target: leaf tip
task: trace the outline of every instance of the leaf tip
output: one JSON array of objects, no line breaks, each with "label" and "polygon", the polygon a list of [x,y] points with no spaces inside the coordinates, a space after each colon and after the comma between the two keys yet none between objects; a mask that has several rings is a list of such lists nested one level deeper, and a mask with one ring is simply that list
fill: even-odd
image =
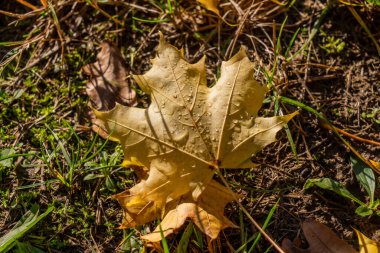
[{"label": "leaf tip", "polygon": [[165,37],[164,36],[162,32],[160,30],[159,32],[159,44],[163,44],[166,43]]},{"label": "leaf tip", "polygon": [[294,117],[299,114],[299,111],[294,111],[293,113],[283,116],[285,123],[287,123]]},{"label": "leaf tip", "polygon": [[371,252],[375,253],[380,252],[380,244],[373,240],[369,238],[362,233],[358,230],[354,228],[353,228],[356,233],[358,239],[360,251],[360,253]]}]

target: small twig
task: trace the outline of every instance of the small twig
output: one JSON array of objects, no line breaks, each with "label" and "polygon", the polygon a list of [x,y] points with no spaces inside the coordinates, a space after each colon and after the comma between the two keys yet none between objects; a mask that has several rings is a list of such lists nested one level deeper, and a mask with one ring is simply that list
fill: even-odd
[{"label": "small twig", "polygon": [[29,2],[22,0],[16,0],[16,1],[25,6],[33,10],[37,10],[39,8],[35,6],[34,5],[29,3]]},{"label": "small twig", "polygon": [[[378,146],[380,146],[380,142],[375,141],[363,138],[349,133],[343,130],[336,127],[335,126],[336,131],[346,136],[355,140],[370,144]],[[321,122],[320,125],[324,128],[329,130],[333,130],[331,126],[327,124]]]},{"label": "small twig", "polygon": [[113,17],[105,11],[99,7],[97,2],[96,1],[92,2],[93,1],[87,1],[88,4],[108,18],[112,20],[116,23],[122,26],[124,26],[124,23],[121,21]]},{"label": "small twig", "polygon": [[10,12],[4,11],[5,10],[0,10],[0,14],[2,14],[10,17],[15,18],[21,19],[23,16],[22,14],[18,14]]},{"label": "small twig", "polygon": [[[244,17],[243,15],[242,20],[239,25],[235,33],[234,39],[232,40],[227,49],[226,52],[227,59],[231,58],[234,48],[238,38],[240,35],[246,21],[251,10],[254,5],[252,4],[255,2],[252,2],[252,3],[245,13],[244,12]],[[254,15],[258,11],[262,4],[255,10]]]}]

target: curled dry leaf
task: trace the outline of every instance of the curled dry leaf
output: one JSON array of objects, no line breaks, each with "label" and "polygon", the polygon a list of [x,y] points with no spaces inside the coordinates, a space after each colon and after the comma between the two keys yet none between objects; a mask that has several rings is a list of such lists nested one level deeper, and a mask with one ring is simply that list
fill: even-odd
[{"label": "curled dry leaf", "polygon": [[308,220],[302,223],[302,227],[305,237],[310,246],[306,249],[301,249],[297,247],[288,239],[284,239],[282,243],[282,247],[286,253],[358,253],[348,243],[342,240],[330,229],[326,226],[316,221],[312,220]]},{"label": "curled dry leaf", "polygon": [[[109,43],[105,42],[100,45],[101,50],[97,56],[97,60],[95,63],[86,65],[81,69],[84,73],[90,76],[90,79],[86,86],[86,92],[90,100],[90,106],[98,110],[109,110],[115,107],[116,103],[131,106],[136,105],[136,95],[135,91],[131,89],[126,78],[127,78],[128,74],[123,58],[119,50]],[[109,134],[103,130],[105,129],[101,120],[96,119],[95,115],[91,111],[90,116],[93,125],[92,126],[93,131],[98,132],[105,139]]]},{"label": "curled dry leaf", "polygon": [[[189,217],[205,233],[214,240],[222,228],[234,226],[224,215],[225,205],[237,197],[232,192],[212,179],[215,171],[221,168],[249,168],[255,166],[251,161],[252,155],[274,141],[276,134],[295,114],[267,118],[257,117],[267,89],[253,79],[254,65],[247,57],[243,48],[233,58],[222,64],[221,77],[212,89],[207,86],[204,58],[192,65],[185,60],[181,51],[166,42],[161,35],[156,58],[152,60],[152,67],[146,74],[133,76],[142,90],[151,95],[152,104],[146,109],[124,106],[117,102],[114,108],[108,111],[95,110],[95,114],[107,132],[112,133],[112,139],[119,141],[123,147],[125,158],[124,164],[141,166],[149,170],[140,174],[140,182],[132,188],[115,196],[125,211],[121,228],[129,228],[159,219],[165,236],[177,230]],[[142,237],[152,242],[162,240],[158,228],[153,233]]]}]

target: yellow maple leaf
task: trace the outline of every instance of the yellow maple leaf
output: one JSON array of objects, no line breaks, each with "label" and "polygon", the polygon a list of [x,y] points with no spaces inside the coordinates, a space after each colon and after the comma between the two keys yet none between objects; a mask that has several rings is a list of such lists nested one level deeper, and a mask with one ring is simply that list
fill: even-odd
[{"label": "yellow maple leaf", "polygon": [[[165,236],[176,231],[189,217],[205,233],[214,240],[222,229],[234,225],[223,215],[226,204],[237,198],[232,192],[212,179],[215,171],[224,168],[249,168],[255,166],[251,161],[252,155],[274,141],[276,134],[295,114],[265,118],[257,116],[266,92],[266,88],[253,79],[254,65],[247,57],[243,48],[233,57],[222,65],[221,76],[215,85],[209,89],[206,82],[205,58],[192,65],[185,60],[181,51],[166,42],[161,34],[156,58],[152,60],[152,67],[146,74],[133,76],[140,88],[151,96],[152,101],[148,109],[123,106],[117,103],[113,109],[108,111],[94,111],[105,131],[112,134],[112,138],[118,140],[124,148],[125,163],[147,168],[139,176],[141,181],[130,189],[114,196],[124,209],[124,217],[121,228],[129,228],[159,219]],[[143,238],[150,241],[159,241],[161,238],[157,230]]]}]

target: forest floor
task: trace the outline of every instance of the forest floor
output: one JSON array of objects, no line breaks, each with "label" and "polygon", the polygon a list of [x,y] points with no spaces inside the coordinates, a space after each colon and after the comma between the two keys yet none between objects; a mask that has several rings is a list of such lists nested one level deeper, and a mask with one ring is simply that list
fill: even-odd
[{"label": "forest floor", "polygon": [[[350,1],[353,5],[336,1],[290,1],[283,4],[273,0],[250,1],[246,0],[222,1],[218,6],[221,18],[195,1],[136,1],[98,1],[58,0],[43,7],[44,1],[16,1],[4,0],[0,6],[0,109],[0,202],[0,237],[6,235],[27,211],[39,209],[41,215],[52,205],[51,212],[17,240],[13,250],[26,245],[48,252],[128,252],[142,252],[146,248],[138,236],[155,228],[153,223],[131,229],[119,230],[123,210],[111,196],[133,186],[137,179],[130,169],[121,167],[123,153],[121,147],[98,137],[90,128],[88,98],[85,91],[87,78],[81,71],[83,66],[95,61],[101,42],[110,41],[122,51],[129,74],[141,74],[149,71],[161,31],[169,43],[184,49],[185,59],[194,64],[205,54],[208,84],[212,85],[219,78],[221,62],[229,59],[242,45],[246,47],[248,56],[256,65],[258,72],[256,77],[262,84],[272,87],[259,114],[265,116],[300,111],[288,126],[291,138],[282,130],[277,140],[252,158],[259,166],[248,170],[226,170],[224,175],[233,190],[242,196],[241,203],[260,225],[270,219],[266,231],[279,245],[283,239],[300,237],[303,245],[307,245],[302,235],[301,225],[304,220],[312,218],[328,226],[341,238],[358,248],[353,228],[380,242],[380,216],[374,207],[371,214],[359,216],[356,212],[358,204],[331,191],[315,187],[303,189],[307,179],[329,178],[340,183],[368,207],[371,200],[365,188],[360,185],[352,168],[352,160],[361,160],[351,150],[355,150],[366,160],[380,161],[380,147],[339,133],[351,145],[351,149],[332,131],[323,126],[315,112],[327,118],[334,126],[355,136],[380,142],[380,48],[374,41],[380,42],[380,7],[365,1]],[[225,215],[241,229],[229,228],[222,231],[214,246],[217,252],[256,252],[274,251],[263,237],[251,250],[257,230],[234,202],[225,208]],[[209,252],[206,237],[195,229],[188,239],[188,252]],[[167,238],[171,253],[176,249],[185,230],[181,230]],[[272,100],[279,95],[297,102],[290,105],[283,100]],[[137,86],[140,101],[149,101]],[[376,187],[374,199],[380,198],[380,191]],[[373,41],[365,29],[364,24],[372,34]]]}]

